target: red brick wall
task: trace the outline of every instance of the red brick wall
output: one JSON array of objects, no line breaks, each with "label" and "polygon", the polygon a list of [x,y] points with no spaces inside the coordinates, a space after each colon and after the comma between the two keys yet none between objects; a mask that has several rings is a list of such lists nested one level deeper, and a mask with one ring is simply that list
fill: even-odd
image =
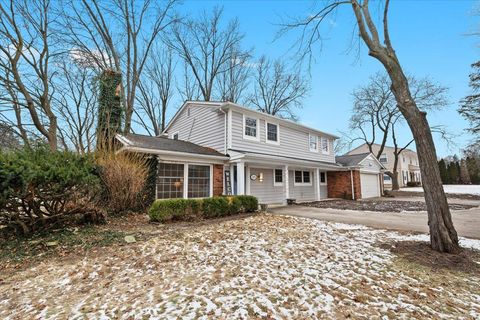
[{"label": "red brick wall", "polygon": [[[352,199],[351,175],[351,171],[332,171],[327,173],[327,180],[328,198],[339,198]],[[353,178],[355,193],[355,199],[361,199],[361,195],[360,172],[357,170],[353,170]]]},{"label": "red brick wall", "polygon": [[221,164],[214,164],[213,167],[213,195],[215,196],[219,196],[223,194],[223,165]]}]

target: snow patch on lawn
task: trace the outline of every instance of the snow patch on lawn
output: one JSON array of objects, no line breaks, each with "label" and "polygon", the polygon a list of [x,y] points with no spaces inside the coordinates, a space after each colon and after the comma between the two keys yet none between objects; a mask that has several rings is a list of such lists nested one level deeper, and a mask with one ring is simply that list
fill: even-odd
[{"label": "snow patch on lawn", "polygon": [[[443,185],[444,190],[446,193],[457,194],[463,194],[480,195],[480,185]],[[424,192],[423,187],[409,187],[405,188],[402,188],[403,191],[420,192]]]},{"label": "snow patch on lawn", "polygon": [[[479,297],[462,288],[434,290],[429,278],[410,276],[395,268],[392,252],[379,247],[377,243],[404,240],[429,241],[426,235],[407,235],[355,225],[332,223],[300,218],[261,215],[248,218],[215,223],[163,233],[145,242],[107,249],[102,254],[91,254],[81,260],[45,261],[35,268],[18,272],[0,286],[0,319],[35,318],[72,319],[242,319],[257,318],[280,319],[343,318],[439,318],[478,315]],[[480,285],[480,278],[476,275],[469,277],[469,285],[476,288]],[[479,240],[462,239],[462,245],[479,246]]]}]

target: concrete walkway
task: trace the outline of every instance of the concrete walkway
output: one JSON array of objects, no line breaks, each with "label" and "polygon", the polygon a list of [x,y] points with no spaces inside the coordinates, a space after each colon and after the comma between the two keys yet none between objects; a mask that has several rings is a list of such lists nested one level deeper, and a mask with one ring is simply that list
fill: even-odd
[{"label": "concrete walkway", "polygon": [[[428,233],[427,214],[425,211],[415,212],[377,212],[367,211],[345,210],[325,208],[316,208],[297,205],[298,206],[289,206],[273,208],[268,211],[274,214],[286,215],[316,219],[320,220],[338,222],[350,224],[359,224],[371,227],[385,229]],[[480,206],[472,209],[451,211],[455,228],[460,236],[471,238],[480,239]],[[457,203],[462,201],[452,201]],[[480,202],[476,202],[480,205]]]}]

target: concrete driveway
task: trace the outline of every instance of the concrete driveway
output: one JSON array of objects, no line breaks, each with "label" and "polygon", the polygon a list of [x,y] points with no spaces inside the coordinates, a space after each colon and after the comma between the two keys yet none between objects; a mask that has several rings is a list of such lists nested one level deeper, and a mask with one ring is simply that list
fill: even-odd
[{"label": "concrete driveway", "polygon": [[[410,212],[384,212],[345,210],[326,208],[317,208],[298,205],[279,207],[268,210],[274,214],[294,216],[351,224],[358,224],[376,228],[405,231],[410,231],[428,233],[427,216],[426,211]],[[459,236],[470,238],[480,239],[480,207],[464,210],[451,210],[454,224]],[[476,205],[480,206],[480,201],[465,200],[457,199],[448,199],[452,203],[460,203]],[[401,201],[407,199],[396,198],[391,200],[388,198],[381,198],[385,201]],[[422,198],[409,198],[408,200],[422,201]]]}]

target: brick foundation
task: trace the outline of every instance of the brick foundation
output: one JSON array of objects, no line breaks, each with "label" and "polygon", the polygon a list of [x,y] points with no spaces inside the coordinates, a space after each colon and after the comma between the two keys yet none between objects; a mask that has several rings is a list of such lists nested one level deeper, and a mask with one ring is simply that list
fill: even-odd
[{"label": "brick foundation", "polygon": [[[328,197],[333,198],[352,199],[351,173],[351,171],[332,171],[327,173],[327,181]],[[353,180],[355,192],[355,199],[361,199],[361,193],[360,172],[357,170],[353,170]]]},{"label": "brick foundation", "polygon": [[219,196],[223,194],[223,177],[224,173],[223,172],[223,168],[224,168],[222,164],[214,164],[213,167],[213,196]]}]

